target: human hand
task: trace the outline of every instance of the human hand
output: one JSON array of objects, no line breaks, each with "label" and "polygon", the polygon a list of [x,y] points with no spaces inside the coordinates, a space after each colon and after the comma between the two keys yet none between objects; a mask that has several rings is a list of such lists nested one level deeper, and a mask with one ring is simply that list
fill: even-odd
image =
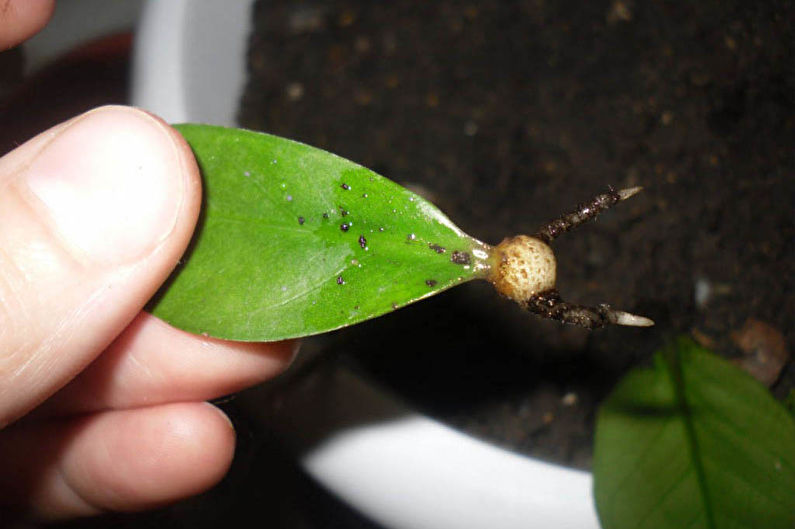
[{"label": "human hand", "polygon": [[[202,401],[236,391],[277,374],[291,361],[296,343],[248,344],[223,341],[184,333],[141,311],[143,306],[170,274],[189,242],[201,204],[201,184],[196,163],[182,136],[156,117],[128,107],[103,107],[49,129],[0,159],[0,429],[0,513],[17,508],[48,519],[86,515],[108,510],[136,510],[160,505],[204,490],[223,477],[234,452],[234,431],[222,412]],[[52,2],[44,0],[0,0],[0,49],[9,47],[44,25],[52,9]]]}]

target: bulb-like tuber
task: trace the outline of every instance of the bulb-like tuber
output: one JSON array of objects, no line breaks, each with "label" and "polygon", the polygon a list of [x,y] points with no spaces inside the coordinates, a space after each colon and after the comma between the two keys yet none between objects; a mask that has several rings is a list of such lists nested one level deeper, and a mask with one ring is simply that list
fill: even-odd
[{"label": "bulb-like tuber", "polygon": [[553,251],[547,244],[536,238],[524,235],[520,235],[505,239],[491,251],[493,261],[490,268],[490,279],[497,291],[501,294],[519,303],[523,303],[532,296],[542,292],[554,289],[556,278],[556,261]]},{"label": "bulb-like tuber", "polygon": [[616,191],[611,189],[578,206],[575,210],[552,221],[541,227],[534,236],[519,235],[505,240],[491,250],[488,279],[499,293],[515,301],[528,310],[544,317],[593,329],[611,324],[630,326],[650,326],[655,323],[647,318],[611,308],[607,303],[592,307],[574,304],[563,301],[555,287],[556,275],[556,260],[553,252],[548,244],[561,234],[595,217],[601,212],[638,193],[642,188],[637,187]]}]

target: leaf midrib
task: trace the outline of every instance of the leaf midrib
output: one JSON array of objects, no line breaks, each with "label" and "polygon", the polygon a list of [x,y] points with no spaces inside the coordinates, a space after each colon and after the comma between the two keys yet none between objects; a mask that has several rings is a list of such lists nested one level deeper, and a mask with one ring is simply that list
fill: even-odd
[{"label": "leaf midrib", "polygon": [[685,375],[681,365],[681,353],[678,348],[672,348],[670,354],[663,355],[664,363],[674,388],[677,407],[681,410],[682,418],[685,427],[687,443],[695,473],[697,484],[700,492],[707,525],[711,529],[717,529],[711,503],[704,464],[702,459],[692,415],[692,410],[685,389]]}]

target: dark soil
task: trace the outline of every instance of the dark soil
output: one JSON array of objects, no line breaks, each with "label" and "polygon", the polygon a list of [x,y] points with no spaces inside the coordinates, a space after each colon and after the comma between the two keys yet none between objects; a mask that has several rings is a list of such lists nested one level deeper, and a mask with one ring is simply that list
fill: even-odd
[{"label": "dark soil", "polygon": [[131,65],[129,51],[132,44],[132,33],[119,33],[87,42],[36,71],[32,76],[23,77],[25,58],[22,48],[16,48],[0,53],[0,155],[4,154],[41,132],[78,114],[101,105],[112,104],[122,104],[127,103]]},{"label": "dark soil", "polygon": [[[688,332],[727,356],[739,354],[730,337],[750,316],[765,321],[783,334],[790,352],[795,344],[795,10],[793,1],[633,2],[629,1],[405,2],[267,0],[258,3],[250,56],[251,77],[239,116],[242,125],[304,141],[354,160],[433,199],[463,230],[491,244],[516,233],[527,233],[608,187],[645,186],[642,194],[557,242],[560,290],[566,299],[583,303],[605,302],[655,319],[654,329],[611,328],[592,332],[537,319],[494,294],[487,284],[471,284],[332,336],[330,340],[381,381],[433,415],[512,448],[585,468],[589,467],[595,406],[628,369],[643,362],[669,337]],[[795,382],[795,367],[790,361],[772,391],[781,398]]]}]

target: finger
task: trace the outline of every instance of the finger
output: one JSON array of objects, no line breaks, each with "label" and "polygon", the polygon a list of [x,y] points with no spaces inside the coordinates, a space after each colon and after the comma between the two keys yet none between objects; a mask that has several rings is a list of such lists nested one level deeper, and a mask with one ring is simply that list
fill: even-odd
[{"label": "finger", "polygon": [[45,403],[37,413],[47,416],[58,414],[94,411],[113,408],[118,409],[180,401],[208,400],[232,393],[275,376],[286,368],[294,356],[299,343],[295,340],[270,343],[254,343],[232,342],[193,335],[177,329],[147,313],[141,313],[125,331],[82,373]]},{"label": "finger", "polygon": [[234,450],[234,432],[228,419],[217,409],[205,403],[181,403],[131,410],[106,412],[58,423],[15,425],[0,433],[0,504],[16,510],[28,510],[38,517],[53,519],[95,514],[102,511],[130,511],[150,508],[202,492],[220,480],[230,465]]},{"label": "finger", "polygon": [[0,427],[22,415],[57,390],[89,364],[126,327],[169,274],[186,247],[197,218],[200,202],[200,178],[191,151],[181,136],[156,117],[128,107],[106,107],[91,111],[40,135],[0,159],[0,361]]},{"label": "finger", "polygon": [[0,51],[16,45],[35,34],[44,27],[54,11],[54,0],[0,0]]}]

